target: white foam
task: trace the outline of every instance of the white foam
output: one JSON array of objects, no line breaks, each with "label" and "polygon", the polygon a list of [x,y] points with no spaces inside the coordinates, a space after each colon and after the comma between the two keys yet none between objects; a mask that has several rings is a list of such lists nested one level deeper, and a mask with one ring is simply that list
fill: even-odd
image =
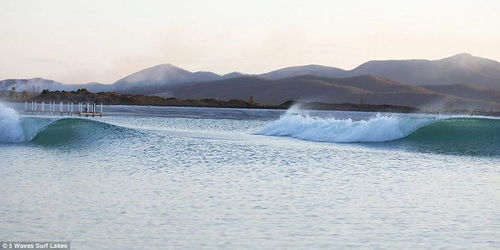
[{"label": "white foam", "polygon": [[378,114],[372,119],[355,121],[351,119],[342,119],[328,118],[312,117],[306,114],[303,114],[295,108],[290,110],[278,120],[270,123],[256,133],[260,135],[277,136],[287,136],[304,140],[323,142],[380,142],[391,141],[406,137],[414,131],[419,128],[439,120],[435,118],[412,117],[401,117],[393,115],[386,116]]},{"label": "white foam", "polygon": [[21,142],[25,141],[25,137],[18,114],[11,108],[5,106],[4,104],[0,103],[0,142]]}]

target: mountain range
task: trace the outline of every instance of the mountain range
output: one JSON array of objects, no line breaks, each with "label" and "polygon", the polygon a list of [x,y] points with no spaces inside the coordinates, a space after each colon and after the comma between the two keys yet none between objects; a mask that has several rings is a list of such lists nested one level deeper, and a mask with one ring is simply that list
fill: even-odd
[{"label": "mountain range", "polygon": [[321,101],[333,103],[363,101],[370,104],[385,104],[419,106],[440,103],[445,103],[462,107],[496,108],[500,107],[500,62],[463,53],[439,60],[380,60],[367,62],[351,70],[319,65],[310,65],[289,67],[261,74],[252,75],[235,72],[225,75],[202,71],[192,72],[182,69],[170,64],[164,64],[145,69],[127,76],[109,85],[97,83],[70,85],[40,78],[30,79],[9,79],[0,81],[0,91],[7,91],[14,87],[18,90],[39,91],[43,89],[58,90],[74,90],[80,88],[85,88],[92,92],[111,91],[133,94],[159,95],[164,97],[232,99],[248,99],[251,95],[260,103],[277,103],[289,100],[300,100]]},{"label": "mountain range", "polygon": [[387,78],[371,75],[367,75],[345,78],[330,78],[307,75],[303,75],[295,77],[273,80],[250,76],[209,82],[200,82],[188,83],[169,88],[168,95],[183,98],[199,99],[208,97],[220,100],[241,99],[246,100],[251,96],[258,102],[263,103],[276,104],[291,100],[296,100],[308,102],[317,101],[328,103],[362,103],[382,105],[383,104],[440,109],[453,107],[463,109],[500,110],[500,91],[464,84],[419,86],[398,82]]}]

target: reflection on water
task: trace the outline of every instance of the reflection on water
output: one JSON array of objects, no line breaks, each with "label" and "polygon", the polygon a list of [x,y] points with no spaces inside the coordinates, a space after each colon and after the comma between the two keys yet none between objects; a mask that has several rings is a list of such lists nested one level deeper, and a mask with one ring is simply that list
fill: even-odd
[{"label": "reflection on water", "polygon": [[[500,158],[496,156],[464,155],[411,151],[408,146],[395,147],[367,146],[363,144],[315,142],[283,137],[252,135],[272,122],[267,119],[200,119],[133,116],[96,119],[105,123],[71,121],[70,136],[82,126],[87,134],[95,130],[98,137],[67,143],[62,140],[55,144],[34,142],[0,144],[0,175],[2,179],[0,193],[0,239],[23,239],[71,240],[75,249],[123,249],[140,247],[146,249],[185,248],[384,248],[499,248],[500,198]],[[61,122],[38,136],[58,137],[58,126],[66,126]],[[420,141],[418,135],[407,144],[415,145]]]}]

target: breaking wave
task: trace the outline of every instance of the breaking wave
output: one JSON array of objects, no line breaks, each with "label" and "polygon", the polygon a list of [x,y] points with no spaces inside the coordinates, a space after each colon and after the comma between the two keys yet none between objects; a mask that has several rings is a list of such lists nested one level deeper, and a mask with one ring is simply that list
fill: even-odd
[{"label": "breaking wave", "polygon": [[260,135],[292,137],[303,140],[321,142],[350,143],[368,143],[379,142],[380,145],[371,144],[377,146],[385,146],[409,148],[424,151],[464,154],[473,154],[500,155],[500,119],[485,117],[463,116],[421,116],[377,115],[371,119],[363,120],[342,119],[315,117],[293,111],[289,111],[278,120],[272,122],[254,134]]},{"label": "breaking wave", "polygon": [[[106,123],[88,119],[78,118],[63,118],[55,120],[33,133],[29,134],[28,141],[42,145],[54,145],[75,143],[76,144],[93,144],[107,140],[119,138],[131,135],[132,129],[117,126]],[[28,117],[26,120],[22,120],[27,124],[37,124],[33,127],[38,127],[39,122],[35,121],[36,122],[30,121]]]},{"label": "breaking wave", "polygon": [[279,119],[269,124],[256,133],[260,135],[277,136],[287,136],[309,141],[328,142],[380,142],[391,141],[406,137],[414,131],[422,127],[438,121],[438,119],[429,117],[421,118],[403,118],[392,115],[388,116],[377,114],[376,117],[366,120],[357,120],[316,117],[310,116],[294,109],[290,109],[286,114]]},{"label": "breaking wave", "polygon": [[0,104],[0,143],[15,143],[30,142],[42,145],[52,145],[76,143],[80,144],[85,143],[94,143],[104,139],[108,139],[119,138],[125,136],[130,136],[133,130],[131,129],[89,119],[78,118],[44,117],[21,117],[12,109]]},{"label": "breaking wave", "polygon": [[26,137],[21,126],[21,121],[19,117],[16,112],[12,109],[0,103],[0,142],[20,142],[24,141]]}]

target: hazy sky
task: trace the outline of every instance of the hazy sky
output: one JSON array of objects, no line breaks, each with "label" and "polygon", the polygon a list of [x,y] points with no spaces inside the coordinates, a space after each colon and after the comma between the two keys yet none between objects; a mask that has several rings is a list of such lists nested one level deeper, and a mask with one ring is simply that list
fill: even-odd
[{"label": "hazy sky", "polygon": [[261,73],[287,66],[311,64],[320,64],[350,69],[368,60],[379,59],[405,59],[414,58],[439,59],[463,52],[500,61],[500,1],[421,0],[323,1],[288,1],[184,0],[175,1],[77,0],[0,0],[0,79],[41,77],[69,83],[81,83],[93,81],[111,83],[128,74],[157,64],[168,63],[193,71],[204,70],[221,74],[237,71],[248,73]]}]

